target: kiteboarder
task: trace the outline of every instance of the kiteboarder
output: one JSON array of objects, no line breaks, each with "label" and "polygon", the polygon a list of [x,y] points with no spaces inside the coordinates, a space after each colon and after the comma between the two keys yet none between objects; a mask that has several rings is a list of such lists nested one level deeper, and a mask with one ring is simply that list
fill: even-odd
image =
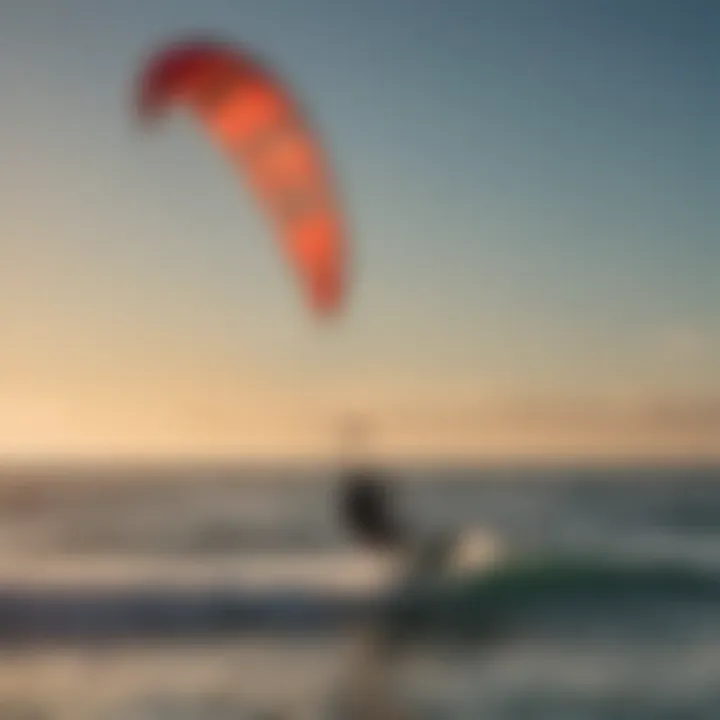
[{"label": "kiteboarder", "polygon": [[[342,525],[364,546],[378,552],[394,552],[402,557],[400,576],[395,582],[394,594],[401,595],[410,591],[425,579],[434,577],[444,569],[455,547],[454,537],[440,534],[421,539],[417,533],[411,533],[401,518],[388,475],[365,461],[351,466],[340,474],[338,507]],[[394,673],[404,644],[402,635],[394,626],[392,619],[381,613],[359,629],[356,651],[341,689],[341,700],[344,712],[359,720],[403,720],[408,717],[398,701],[394,680]]]}]

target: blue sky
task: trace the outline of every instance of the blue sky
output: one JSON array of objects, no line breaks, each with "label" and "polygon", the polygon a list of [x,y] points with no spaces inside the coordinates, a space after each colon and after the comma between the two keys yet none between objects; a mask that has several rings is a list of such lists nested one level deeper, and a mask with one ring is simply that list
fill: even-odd
[{"label": "blue sky", "polygon": [[[351,407],[376,417],[388,448],[454,454],[711,454],[720,444],[720,251],[718,212],[720,92],[716,76],[720,12],[712,1],[500,1],[170,0],[107,2],[84,0],[7,0],[0,5],[0,83],[4,95],[0,137],[0,235],[4,260],[0,269],[0,311],[7,341],[0,365],[0,427],[6,452],[319,452],[331,418]],[[329,149],[352,228],[356,278],[347,315],[333,328],[319,328],[310,320],[274,250],[266,222],[198,129],[181,118],[148,137],[132,122],[132,82],[148,52],[187,33],[215,34],[255,49],[278,67],[309,107]]]}]

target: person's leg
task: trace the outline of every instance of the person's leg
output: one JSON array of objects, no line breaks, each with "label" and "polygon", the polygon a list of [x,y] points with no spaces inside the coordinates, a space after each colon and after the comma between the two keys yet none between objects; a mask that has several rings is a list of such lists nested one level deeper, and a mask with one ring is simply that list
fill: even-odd
[{"label": "person's leg", "polygon": [[365,628],[359,633],[353,646],[347,674],[342,678],[339,691],[341,717],[348,720],[411,720],[409,715],[401,706],[400,700],[397,696],[397,662],[399,658],[399,648],[388,642],[382,628],[375,624]]}]

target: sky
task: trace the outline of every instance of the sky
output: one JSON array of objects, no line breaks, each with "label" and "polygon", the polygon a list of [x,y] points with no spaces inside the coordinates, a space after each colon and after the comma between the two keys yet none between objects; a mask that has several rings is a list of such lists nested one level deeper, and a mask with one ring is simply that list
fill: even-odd
[{"label": "sky", "polygon": [[[0,0],[0,331],[0,455],[313,456],[331,452],[337,417],[362,412],[373,422],[376,453],[441,457],[719,458],[720,454],[720,172],[719,8],[712,0],[445,0],[122,0]],[[310,111],[333,164],[351,234],[354,267],[347,312],[334,324],[320,326],[309,316],[274,246],[267,221],[196,125],[180,114],[151,136],[141,131],[133,115],[133,82],[149,53],[182,36],[214,35],[252,49],[277,66]]]}]

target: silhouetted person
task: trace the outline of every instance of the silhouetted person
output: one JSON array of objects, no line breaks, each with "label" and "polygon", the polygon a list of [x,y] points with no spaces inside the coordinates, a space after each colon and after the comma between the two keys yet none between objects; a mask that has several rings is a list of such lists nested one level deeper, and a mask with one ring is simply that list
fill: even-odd
[{"label": "silhouetted person", "polygon": [[[409,592],[426,578],[432,578],[441,571],[452,550],[453,539],[442,534],[425,537],[409,529],[402,521],[393,491],[393,481],[380,470],[358,459],[358,448],[364,444],[367,427],[364,419],[354,416],[346,420],[342,428],[348,456],[354,457],[354,461],[345,460],[345,469],[340,472],[337,503],[341,523],[361,545],[374,550],[397,552],[402,560],[391,593],[399,595]],[[395,667],[404,647],[403,631],[396,628],[392,616],[382,611],[360,627],[356,653],[341,688],[344,711],[351,720],[397,720],[408,717],[398,705],[395,686]]]},{"label": "silhouetted person", "polygon": [[340,510],[343,522],[359,541],[366,545],[376,548],[398,549],[405,540],[389,484],[380,471],[359,467],[347,471],[340,482]]}]

